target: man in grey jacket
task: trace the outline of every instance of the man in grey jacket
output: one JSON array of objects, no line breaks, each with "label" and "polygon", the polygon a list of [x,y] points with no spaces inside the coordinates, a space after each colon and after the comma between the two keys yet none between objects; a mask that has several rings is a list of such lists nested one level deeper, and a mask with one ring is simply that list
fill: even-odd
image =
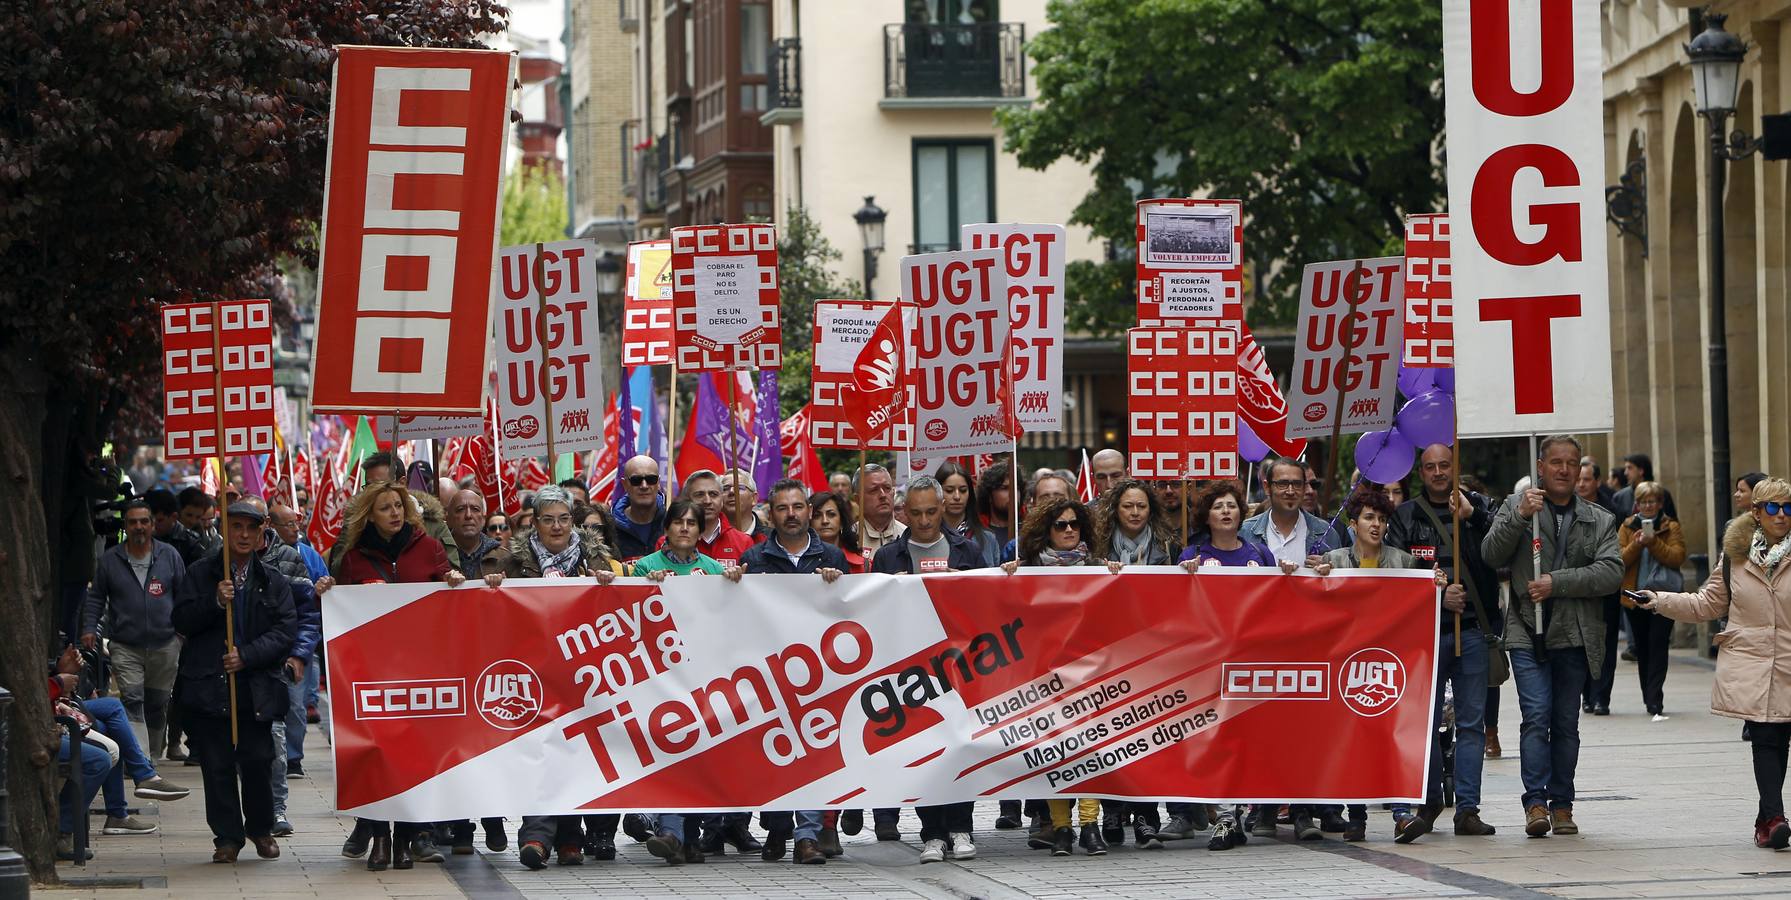
[{"label": "man in grey jacket", "polygon": [[139,739],[152,761],[162,758],[167,746],[168,708],[178,669],[180,646],[171,619],[173,601],[186,567],[176,549],[153,538],[154,522],[149,504],[141,498],[127,502],[123,512],[127,541],[104,552],[99,559],[83,611],[81,641],[88,650],[96,649],[101,638],[106,640],[121,699],[132,726],[145,732]]},{"label": "man in grey jacket", "polygon": [[[1490,566],[1510,566],[1515,605],[1507,616],[1506,635],[1522,715],[1521,762],[1527,835],[1579,834],[1571,814],[1579,748],[1579,696],[1589,672],[1599,670],[1605,652],[1603,598],[1619,589],[1624,569],[1617,542],[1615,516],[1574,493],[1583,449],[1571,436],[1549,436],[1540,443],[1538,462],[1542,489],[1530,488],[1505,500],[1482,542],[1483,557]],[[1536,522],[1539,526],[1541,573],[1533,565],[1531,538]]]}]

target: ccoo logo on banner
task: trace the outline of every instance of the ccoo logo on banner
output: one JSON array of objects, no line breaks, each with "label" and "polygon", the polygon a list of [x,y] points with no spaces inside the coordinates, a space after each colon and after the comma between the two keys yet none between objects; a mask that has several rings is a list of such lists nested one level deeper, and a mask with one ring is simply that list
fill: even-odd
[{"label": "ccoo logo on banner", "polygon": [[[961,573],[938,576],[848,576],[829,586],[813,576],[753,576],[735,584],[717,578],[621,579],[605,587],[585,579],[511,580],[503,586],[373,585],[339,587],[324,597],[332,692],[354,700],[333,710],[339,808],[346,813],[399,820],[679,808],[736,809],[892,806],[1011,796],[1351,802],[1417,801],[1422,797],[1432,708],[1439,605],[1429,573],[1390,571],[1287,576],[1268,570],[1137,567],[1126,572]],[[1340,746],[1294,740],[1316,729],[1352,736]],[[1267,741],[1282,749],[1271,759],[1253,751]]]}]

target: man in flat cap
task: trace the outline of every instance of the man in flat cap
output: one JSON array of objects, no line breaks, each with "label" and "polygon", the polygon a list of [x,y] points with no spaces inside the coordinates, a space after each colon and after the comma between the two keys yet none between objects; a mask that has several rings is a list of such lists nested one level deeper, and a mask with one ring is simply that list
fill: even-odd
[{"label": "man in flat cap", "polygon": [[[271,725],[285,715],[289,694],[280,674],[295,642],[298,621],[288,581],[257,558],[264,539],[265,512],[253,505],[239,502],[230,505],[223,548],[194,561],[181,582],[172,614],[174,628],[185,637],[178,673],[182,720],[202,769],[208,823],[214,834],[214,863],[234,863],[245,843],[252,842],[263,859],[278,858],[281,850],[272,835],[274,815],[270,764],[275,751]],[[235,641],[226,641],[226,609],[230,610]],[[235,704],[230,701],[230,680],[235,679]],[[237,728],[233,739],[231,723],[233,715]]]}]

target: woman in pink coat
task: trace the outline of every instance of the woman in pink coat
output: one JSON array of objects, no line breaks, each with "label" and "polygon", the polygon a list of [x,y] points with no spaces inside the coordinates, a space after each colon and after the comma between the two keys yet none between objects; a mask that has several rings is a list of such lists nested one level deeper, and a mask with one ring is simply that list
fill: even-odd
[{"label": "woman in pink coat", "polygon": [[1728,617],[1727,627],[1713,639],[1720,650],[1712,697],[1712,713],[1748,721],[1759,800],[1755,845],[1776,850],[1791,846],[1791,824],[1787,823],[1782,795],[1791,738],[1791,484],[1772,477],[1754,488],[1752,510],[1736,517],[1724,532],[1722,560],[1702,589],[1695,593],[1642,593],[1651,599],[1636,605],[1679,621],[1696,622]]}]

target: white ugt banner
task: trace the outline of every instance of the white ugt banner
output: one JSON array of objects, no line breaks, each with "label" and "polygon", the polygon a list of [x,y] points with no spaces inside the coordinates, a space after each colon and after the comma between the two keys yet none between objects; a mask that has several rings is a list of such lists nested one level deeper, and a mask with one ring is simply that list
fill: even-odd
[{"label": "white ugt banner", "polygon": [[550,429],[555,453],[600,449],[603,441],[603,395],[600,371],[598,302],[595,271],[596,245],[588,241],[565,241],[544,244],[538,261],[535,244],[503,248],[497,305],[502,454],[513,457],[546,454]]},{"label": "white ugt banner", "polygon": [[1609,430],[1613,419],[1603,204],[1604,166],[1599,5],[1568,0],[1443,0],[1448,177],[1451,215],[1459,435],[1467,438]]},{"label": "white ugt banner", "polygon": [[962,225],[963,245],[969,249],[1001,249],[1009,280],[1008,297],[1013,355],[1014,400],[1019,421],[1026,431],[1056,432],[1062,429],[1063,378],[1065,227],[1057,225],[983,223]]}]

